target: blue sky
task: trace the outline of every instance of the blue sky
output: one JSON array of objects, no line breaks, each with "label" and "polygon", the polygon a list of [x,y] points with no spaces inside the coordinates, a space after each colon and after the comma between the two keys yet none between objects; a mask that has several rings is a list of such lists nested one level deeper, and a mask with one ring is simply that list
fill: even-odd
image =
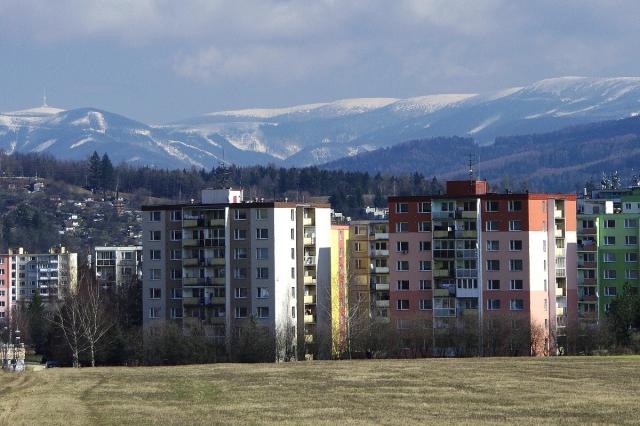
[{"label": "blue sky", "polygon": [[526,84],[539,79],[567,75],[604,76],[639,76],[640,59],[636,47],[640,29],[640,2],[611,0],[601,1],[424,0],[366,1],[334,0],[285,1],[267,0],[220,1],[216,0],[0,0],[0,111],[9,111],[38,105],[46,86],[50,105],[66,108],[93,106],[152,123],[161,123],[224,109],[283,106],[356,97],[407,97],[438,93],[483,92]]}]

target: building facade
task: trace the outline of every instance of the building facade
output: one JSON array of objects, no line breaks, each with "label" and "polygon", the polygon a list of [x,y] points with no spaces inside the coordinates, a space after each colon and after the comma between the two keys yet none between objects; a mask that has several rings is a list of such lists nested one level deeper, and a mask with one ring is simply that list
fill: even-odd
[{"label": "building facade", "polygon": [[11,280],[11,256],[6,254],[0,256],[0,323],[9,317],[12,298],[11,291],[12,287],[10,286]]},{"label": "building facade", "polygon": [[215,342],[232,350],[232,345],[252,320],[272,331],[279,357],[292,352],[304,356],[322,356],[329,353],[331,344],[330,299],[330,210],[328,205],[301,204],[288,202],[243,202],[241,191],[225,190],[203,190],[202,203],[143,207],[144,256],[143,289],[144,326],[148,331],[169,321],[181,326],[185,333],[203,333]]},{"label": "building facade", "polygon": [[349,256],[349,239],[350,231],[348,225],[331,225],[331,307],[332,353],[334,357],[340,357],[345,348],[345,344],[347,336],[348,318],[348,278]]},{"label": "building facade", "polygon": [[93,264],[94,271],[97,283],[105,289],[118,287],[129,284],[135,279],[141,279],[142,275],[142,246],[124,246],[122,247],[95,247],[94,251]]},{"label": "building facade", "polygon": [[431,330],[435,347],[449,344],[438,342],[438,336],[449,334],[463,324],[476,326],[480,352],[485,350],[488,325],[508,318],[512,327],[540,335],[534,349],[536,353],[551,353],[556,350],[556,343],[562,347],[565,326],[577,318],[575,196],[555,194],[535,194],[489,193],[486,181],[447,181],[446,194],[430,196],[389,197],[389,245],[391,326],[403,333]]},{"label": "building facade", "polygon": [[605,317],[612,300],[623,292],[625,284],[637,289],[640,284],[638,271],[640,203],[640,187],[596,190],[578,200],[578,315],[583,321],[590,322],[596,321]]},{"label": "building facade", "polygon": [[18,304],[27,304],[32,300],[35,294],[39,293],[45,305],[52,305],[67,292],[77,288],[78,278],[77,254],[68,252],[64,247],[55,247],[50,249],[48,253],[40,254],[27,253],[21,248],[10,250],[8,254],[11,258],[11,305]]}]

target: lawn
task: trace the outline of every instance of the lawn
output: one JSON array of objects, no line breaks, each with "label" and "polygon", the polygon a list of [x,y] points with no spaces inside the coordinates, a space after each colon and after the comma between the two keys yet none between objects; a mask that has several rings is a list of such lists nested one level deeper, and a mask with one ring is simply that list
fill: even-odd
[{"label": "lawn", "polygon": [[524,424],[556,423],[571,424],[637,424],[640,419],[640,358],[593,357],[575,358],[537,358],[375,360],[250,365],[228,364],[170,367],[54,369],[16,374],[0,373],[0,424],[23,425],[44,424],[181,424],[278,423],[301,424],[448,424],[457,423],[490,424],[501,423]]}]

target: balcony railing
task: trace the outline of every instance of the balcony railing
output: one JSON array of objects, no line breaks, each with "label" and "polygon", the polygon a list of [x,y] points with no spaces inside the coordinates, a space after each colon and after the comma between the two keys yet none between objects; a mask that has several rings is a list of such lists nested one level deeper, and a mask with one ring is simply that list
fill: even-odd
[{"label": "balcony railing", "polygon": [[478,251],[475,249],[465,249],[461,250],[457,250],[456,252],[456,256],[457,258],[468,259],[476,259],[478,256]]},{"label": "balcony railing", "polygon": [[433,310],[435,318],[436,317],[455,317],[456,315],[456,309],[454,308],[434,308]]},{"label": "balcony railing", "polygon": [[376,300],[375,303],[376,307],[383,308],[389,307],[389,300]]},{"label": "balcony railing", "polygon": [[316,303],[316,299],[314,295],[305,295],[304,298],[304,304],[314,304]]},{"label": "balcony railing", "polygon": [[307,324],[312,324],[316,322],[316,318],[315,315],[306,315],[305,313],[304,318],[304,323]]},{"label": "balcony railing", "polygon": [[456,277],[461,278],[473,278],[477,277],[478,273],[477,269],[456,269]]},{"label": "balcony railing", "polygon": [[374,239],[377,240],[387,240],[389,239],[389,235],[388,232],[378,232],[374,233]]},{"label": "balcony railing", "polygon": [[564,268],[556,268],[556,277],[562,278],[566,277],[566,269]]},{"label": "balcony railing", "polygon": [[316,265],[316,257],[314,256],[304,256],[304,264],[305,266],[309,266]]}]

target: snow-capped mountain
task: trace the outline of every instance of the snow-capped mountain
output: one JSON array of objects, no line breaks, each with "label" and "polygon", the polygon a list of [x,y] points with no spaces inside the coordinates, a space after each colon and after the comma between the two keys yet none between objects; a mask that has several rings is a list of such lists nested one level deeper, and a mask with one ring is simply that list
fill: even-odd
[{"label": "snow-capped mountain", "polygon": [[317,103],[281,108],[266,108],[215,112],[165,125],[149,125],[115,114],[91,108],[63,110],[46,106],[32,109],[0,114],[0,148],[8,152],[45,152],[61,158],[85,159],[92,151],[107,152],[113,160],[171,168],[196,166],[209,168],[222,160],[240,165],[269,163],[300,166],[321,163],[409,140],[439,136],[470,136],[482,144],[492,143],[496,137],[546,132],[572,125],[631,116],[640,114],[640,77],[602,78],[562,77],[539,81],[525,87],[508,88],[494,93],[476,94],[444,94],[423,96],[406,99],[384,98],[348,99],[325,103]]}]

